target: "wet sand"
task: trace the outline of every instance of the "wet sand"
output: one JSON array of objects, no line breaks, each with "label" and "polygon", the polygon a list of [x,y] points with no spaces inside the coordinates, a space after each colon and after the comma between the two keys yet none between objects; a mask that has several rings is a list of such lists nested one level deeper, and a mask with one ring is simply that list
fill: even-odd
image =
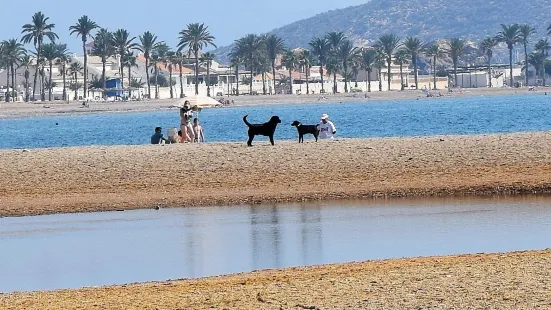
[{"label": "wet sand", "polygon": [[74,212],[84,212],[158,207],[208,205],[224,205],[315,200],[404,196],[546,193],[551,191],[551,132],[463,136],[444,136],[401,138],[347,139],[299,144],[293,141],[276,141],[275,147],[259,140],[250,148],[243,143],[184,144],[174,145],[102,146],[0,151],[0,166],[2,170],[0,181],[0,216],[16,216]]},{"label": "wet sand", "polygon": [[504,254],[485,254],[392,260],[263,271],[244,274],[192,280],[173,281],[47,292],[0,294],[0,309],[7,309],[175,309],[501,309],[551,309],[551,249],[541,251],[520,252]]},{"label": "wet sand", "polygon": [[[368,93],[368,99],[363,93],[353,94],[328,94],[321,99],[319,95],[266,95],[229,97],[236,102],[233,106],[240,106],[286,104],[325,103],[329,104],[339,102],[367,102],[385,100],[413,100],[417,98],[429,100],[445,100],[446,98],[476,96],[503,96],[526,95],[542,95],[547,89],[542,87],[536,91],[529,91],[525,88],[497,88],[493,89],[480,88],[472,89],[456,90],[453,94],[443,90],[439,91],[445,96],[429,98],[420,90],[377,92]],[[0,102],[0,118],[16,118],[55,115],[89,113],[105,113],[138,112],[165,110],[178,103],[179,99],[162,99],[160,100],[152,100],[128,102],[111,102],[107,103],[91,102],[88,108],[83,108],[81,102],[73,102],[67,103],[59,101],[53,102],[19,103],[10,103]]]}]

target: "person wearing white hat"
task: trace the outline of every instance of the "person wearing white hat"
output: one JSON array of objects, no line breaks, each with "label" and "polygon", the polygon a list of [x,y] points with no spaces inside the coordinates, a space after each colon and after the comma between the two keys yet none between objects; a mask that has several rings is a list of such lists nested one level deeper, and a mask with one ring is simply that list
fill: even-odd
[{"label": "person wearing white hat", "polygon": [[334,123],[329,120],[328,119],[328,115],[326,114],[322,114],[320,123],[318,127],[320,131],[319,138],[322,139],[332,139],[336,133],[336,129]]}]

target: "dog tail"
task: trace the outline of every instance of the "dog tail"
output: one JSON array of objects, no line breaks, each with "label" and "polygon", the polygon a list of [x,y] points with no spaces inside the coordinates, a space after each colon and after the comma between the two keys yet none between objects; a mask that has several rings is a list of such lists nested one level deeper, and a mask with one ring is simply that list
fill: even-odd
[{"label": "dog tail", "polygon": [[252,125],[252,124],[249,123],[246,118],[247,118],[248,115],[245,115],[243,118],[244,123],[249,127],[253,126]]}]

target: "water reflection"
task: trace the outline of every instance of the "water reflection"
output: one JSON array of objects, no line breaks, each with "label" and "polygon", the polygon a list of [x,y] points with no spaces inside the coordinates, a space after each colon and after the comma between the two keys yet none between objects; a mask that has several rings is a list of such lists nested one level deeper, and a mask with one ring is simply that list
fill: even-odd
[{"label": "water reflection", "polygon": [[551,247],[551,198],[547,196],[525,196],[527,197],[471,198],[456,199],[444,198],[419,200],[403,199],[280,205],[261,205],[172,209],[61,215],[14,218],[0,218],[0,292],[65,288],[208,276],[262,269],[387,258],[538,249]]}]

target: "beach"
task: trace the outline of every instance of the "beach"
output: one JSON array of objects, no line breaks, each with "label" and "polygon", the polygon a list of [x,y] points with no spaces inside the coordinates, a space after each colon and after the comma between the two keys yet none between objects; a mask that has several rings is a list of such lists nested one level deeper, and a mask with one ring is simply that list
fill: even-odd
[{"label": "beach", "polygon": [[[504,96],[527,95],[542,95],[547,89],[543,88],[536,91],[529,91],[525,88],[475,88],[471,89],[456,90],[452,93],[448,93],[447,90],[431,91],[435,94],[442,93],[443,97],[437,97],[427,98],[425,93],[420,90],[394,91],[349,94],[303,95],[268,95],[223,97],[224,99],[233,100],[233,104],[224,108],[235,106],[250,106],[284,104],[296,104],[319,103],[333,104],[343,102],[375,102],[383,100],[444,100],[448,98],[479,96]],[[180,104],[181,99],[171,99],[119,102],[90,102],[88,107],[83,107],[82,102],[71,102],[67,103],[62,101],[25,103],[21,102],[12,103],[0,102],[0,119],[74,114],[91,113],[115,113],[144,112],[170,109],[174,106]]]},{"label": "beach", "polygon": [[179,206],[207,206],[335,199],[400,197],[407,196],[516,194],[521,193],[546,193],[551,191],[551,132],[530,132],[524,133],[457,136],[323,140],[317,143],[310,139],[301,145],[294,141],[276,141],[275,147],[264,141],[256,141],[253,147],[246,147],[245,141],[236,143],[116,146],[98,146],[0,151],[0,165],[3,169],[0,181],[0,216],[17,216],[75,212],[85,212]]},{"label": "beach", "polygon": [[250,273],[191,280],[172,281],[46,292],[0,294],[0,308],[5,309],[151,309],[342,309],[544,309],[551,309],[551,250],[495,254],[460,255],[445,257],[413,258],[274,270],[257,271]]}]

